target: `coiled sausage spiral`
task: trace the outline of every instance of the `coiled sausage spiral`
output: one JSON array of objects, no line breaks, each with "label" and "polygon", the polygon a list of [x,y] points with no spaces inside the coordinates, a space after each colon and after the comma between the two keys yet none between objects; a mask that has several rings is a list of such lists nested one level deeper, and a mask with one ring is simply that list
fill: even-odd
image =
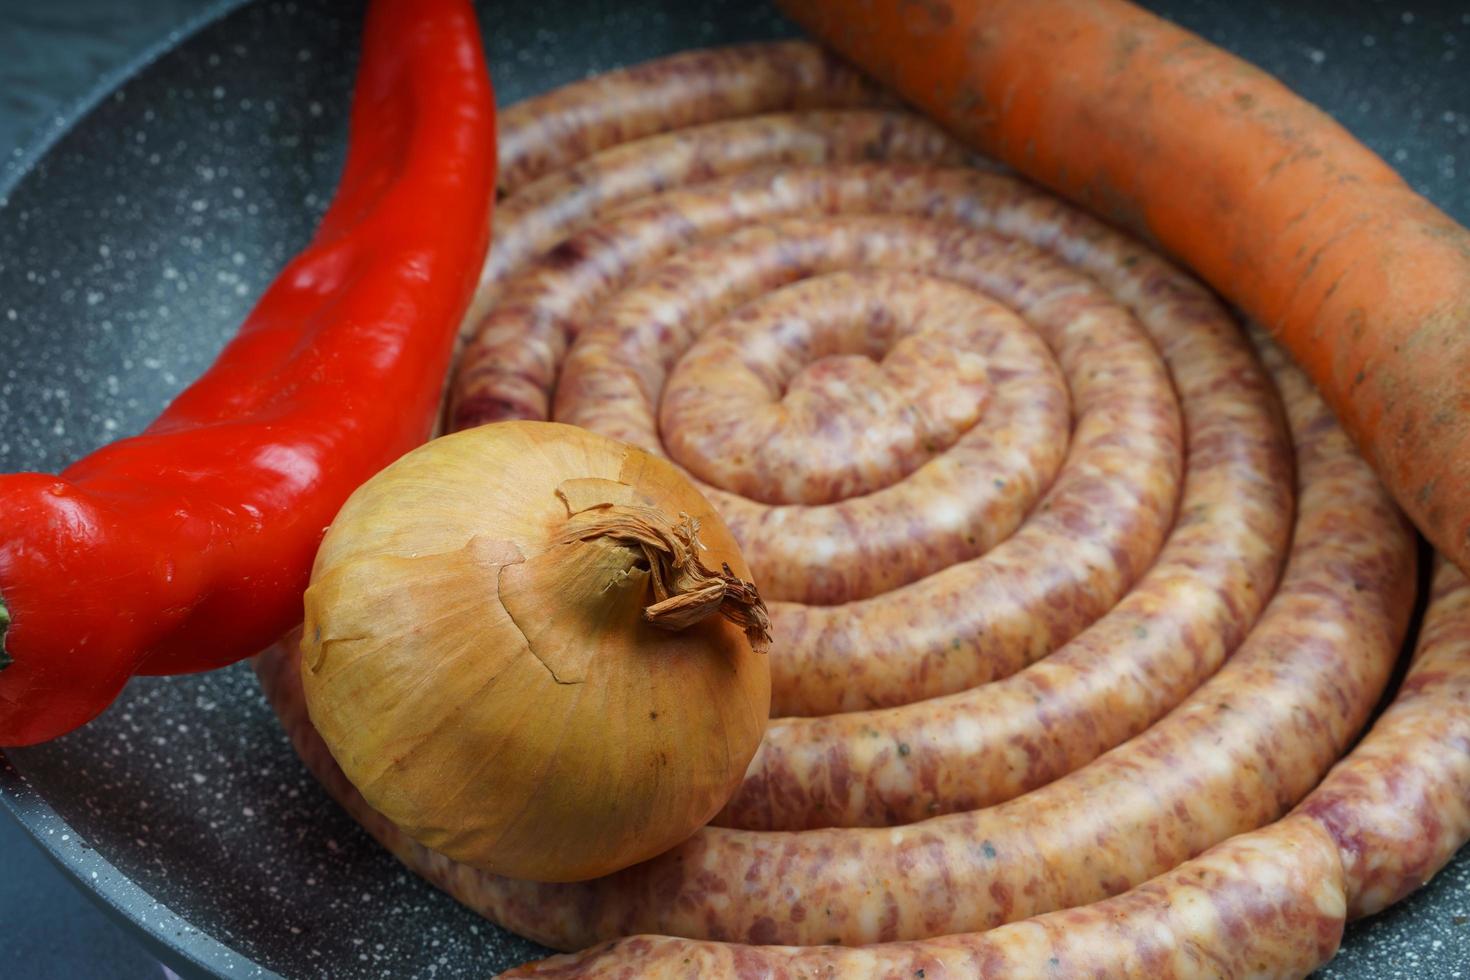
[{"label": "coiled sausage spiral", "polygon": [[[650,976],[1046,973],[1302,975],[1333,953],[1346,916],[1380,908],[1442,865],[1470,831],[1468,737],[1436,711],[1465,695],[1467,587],[1443,567],[1418,658],[1396,704],[1369,738],[1322,783],[1384,692],[1415,596],[1413,536],[1304,379],[1263,339],[1249,340],[1206,290],[1136,242],[981,162],[812,46],[781,42],[675,56],[536,97],[504,114],[500,223],[456,371],[447,418],[455,428],[508,418],[558,418],[636,443],[683,466],[727,519],[772,607],[774,719],[743,786],[714,823],[668,854],[600,880],[552,886],[494,878],[426,851],[365,805],[308,724],[291,642],[257,661],[262,682],[305,762],[354,816],[410,866],[499,923],[556,948],[594,950],[526,970],[529,976]],[[1459,754],[1414,755],[1430,739],[1452,740]]]}]

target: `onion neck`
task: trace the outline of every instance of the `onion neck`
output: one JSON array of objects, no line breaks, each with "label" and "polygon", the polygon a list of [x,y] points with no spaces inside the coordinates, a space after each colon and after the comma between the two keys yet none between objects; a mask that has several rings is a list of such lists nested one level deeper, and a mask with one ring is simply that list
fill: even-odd
[{"label": "onion neck", "polygon": [[573,514],[556,541],[563,544],[604,538],[641,552],[650,573],[655,601],[644,608],[643,616],[651,625],[668,630],[682,630],[718,613],[744,630],[754,649],[764,653],[770,643],[768,614],[754,584],[737,577],[725,562],[718,571],[706,566],[699,555],[705,549],[698,539],[699,522],[684,513],[673,523],[657,508],[633,504],[605,504]]}]

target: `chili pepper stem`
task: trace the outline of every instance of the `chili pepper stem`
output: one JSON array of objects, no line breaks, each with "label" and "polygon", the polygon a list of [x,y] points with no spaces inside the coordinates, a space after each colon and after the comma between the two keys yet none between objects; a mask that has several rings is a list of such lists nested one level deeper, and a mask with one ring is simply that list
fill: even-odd
[{"label": "chili pepper stem", "polygon": [[13,662],[13,658],[9,654],[5,644],[6,635],[11,624],[11,619],[8,608],[4,600],[3,594],[0,594],[0,670],[3,670]]}]

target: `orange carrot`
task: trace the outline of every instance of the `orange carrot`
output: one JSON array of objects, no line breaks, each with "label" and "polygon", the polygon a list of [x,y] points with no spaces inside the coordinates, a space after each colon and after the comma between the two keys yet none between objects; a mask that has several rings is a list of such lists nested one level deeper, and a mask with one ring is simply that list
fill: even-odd
[{"label": "orange carrot", "polygon": [[796,20],[980,150],[1167,249],[1272,332],[1310,374],[1393,494],[1434,545],[1470,573],[1470,232],[1411,190],[1389,166],[1322,112],[1258,68],[1123,0],[779,0]]}]

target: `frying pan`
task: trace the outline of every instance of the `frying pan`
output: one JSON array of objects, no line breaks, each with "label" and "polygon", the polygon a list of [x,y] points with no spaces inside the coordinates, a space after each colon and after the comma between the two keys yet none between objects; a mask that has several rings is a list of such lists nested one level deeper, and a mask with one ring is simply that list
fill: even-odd
[{"label": "frying pan", "polygon": [[[329,198],[341,163],[361,6],[304,2],[221,5],[216,17],[125,80],[0,188],[0,469],[55,470],[106,441],[138,430],[211,359],[279,267],[306,242]],[[201,677],[135,679],[115,706],[85,729],[49,744],[0,754],[0,799],[63,870],[177,972],[186,977],[482,977],[542,951],[482,920],[401,868],[325,796],[294,756],[246,664]],[[1460,3],[1391,5],[1360,0],[1267,3],[1262,0],[1157,0],[1149,6],[1256,62],[1332,112],[1459,221],[1470,221],[1470,181],[1456,176],[1470,159],[1470,6]],[[540,3],[483,2],[481,15],[499,99],[511,102],[593,72],[691,47],[792,35],[795,29],[767,6],[737,0],[550,0]],[[1468,849],[1428,887],[1383,915],[1350,928],[1340,955],[1323,977],[1450,976],[1470,961],[1470,853]]]}]

